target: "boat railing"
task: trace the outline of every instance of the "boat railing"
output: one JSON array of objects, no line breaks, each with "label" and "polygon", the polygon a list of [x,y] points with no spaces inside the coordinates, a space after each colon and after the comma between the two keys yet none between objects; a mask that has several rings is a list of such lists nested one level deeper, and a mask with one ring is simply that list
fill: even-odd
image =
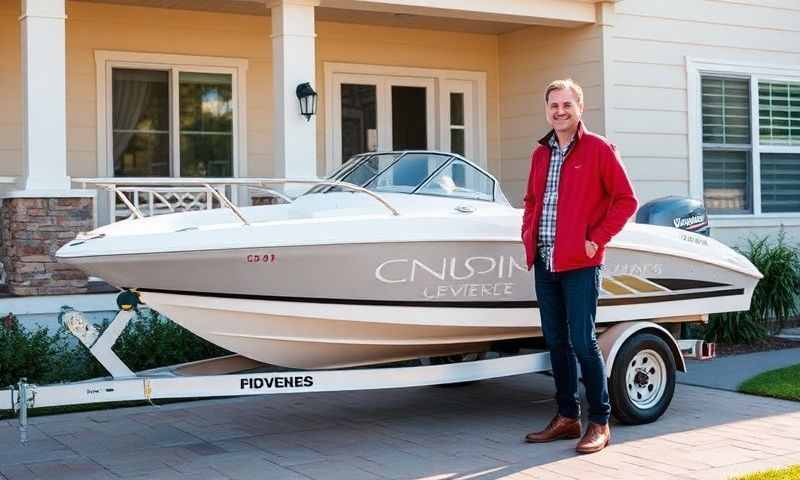
[{"label": "boat railing", "polygon": [[211,209],[220,207],[230,209],[242,224],[249,225],[248,221],[237,204],[241,195],[238,189],[249,189],[258,190],[289,203],[294,199],[272,187],[279,185],[309,185],[311,189],[316,186],[329,186],[366,194],[382,205],[394,216],[400,215],[398,210],[379,194],[354,184],[337,180],[317,179],[261,178],[191,178],[135,177],[113,178],[72,178],[74,183],[81,184],[84,189],[90,186],[108,192],[111,223],[120,218],[144,218],[148,216],[186,211]]}]

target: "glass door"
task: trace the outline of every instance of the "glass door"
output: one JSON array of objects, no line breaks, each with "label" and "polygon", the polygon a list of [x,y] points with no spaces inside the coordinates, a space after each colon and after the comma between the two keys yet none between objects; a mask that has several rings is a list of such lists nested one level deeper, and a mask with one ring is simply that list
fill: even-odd
[{"label": "glass door", "polygon": [[368,84],[342,83],[340,99],[341,103],[341,158],[346,159],[358,153],[378,151],[377,122],[377,85]]},{"label": "glass door", "polygon": [[415,86],[391,85],[392,133],[392,150],[428,150],[427,121],[426,88]]},{"label": "glass door", "polygon": [[333,88],[334,96],[332,108],[333,150],[334,168],[355,154],[367,152],[397,150],[424,150],[437,148],[435,124],[434,92],[435,84],[433,78],[398,77],[375,75],[336,74],[333,78]]}]

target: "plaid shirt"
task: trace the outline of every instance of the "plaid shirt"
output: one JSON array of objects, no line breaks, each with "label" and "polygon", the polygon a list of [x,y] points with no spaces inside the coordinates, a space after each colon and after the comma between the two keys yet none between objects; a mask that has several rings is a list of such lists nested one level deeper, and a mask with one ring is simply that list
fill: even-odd
[{"label": "plaid shirt", "polygon": [[548,271],[553,271],[553,257],[556,229],[558,194],[561,167],[569,152],[576,142],[577,135],[573,136],[569,144],[562,150],[559,145],[557,136],[554,132],[548,141],[551,148],[551,154],[547,180],[543,200],[543,207],[539,225],[538,251]]}]

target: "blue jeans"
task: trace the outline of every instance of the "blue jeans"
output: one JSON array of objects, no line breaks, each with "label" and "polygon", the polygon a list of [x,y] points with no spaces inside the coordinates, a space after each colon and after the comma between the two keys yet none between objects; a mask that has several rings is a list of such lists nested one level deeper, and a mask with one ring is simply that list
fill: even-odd
[{"label": "blue jeans", "polygon": [[551,367],[556,386],[556,398],[560,415],[577,419],[580,415],[580,398],[578,394],[578,377],[576,359],[580,362],[589,408],[589,421],[602,425],[607,423],[610,415],[610,405],[603,359],[597,344],[594,331],[600,280],[600,266],[556,273],[548,271],[538,254],[535,263],[535,288],[541,319],[543,334],[550,353]]}]

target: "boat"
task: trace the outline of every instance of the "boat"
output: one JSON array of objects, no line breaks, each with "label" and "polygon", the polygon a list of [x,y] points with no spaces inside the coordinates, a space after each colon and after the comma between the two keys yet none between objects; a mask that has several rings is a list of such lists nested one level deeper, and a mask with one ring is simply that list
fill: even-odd
[{"label": "boat", "polygon": [[[260,362],[292,368],[327,369],[380,364],[420,358],[444,358],[485,352],[498,344],[542,337],[531,272],[527,271],[520,235],[522,210],[513,207],[501,191],[498,180],[480,166],[457,154],[425,151],[362,153],[351,158],[325,180],[305,180],[307,191],[290,202],[261,206],[237,207],[220,194],[219,204],[229,207],[145,217],[122,193],[120,197],[137,215],[83,234],[57,251],[56,258],[120,288],[136,290],[145,304],[201,337],[228,350]],[[720,312],[747,310],[761,274],[744,256],[710,237],[674,227],[630,223],[608,244],[601,282],[597,322],[599,329],[630,321],[674,322]],[[252,180],[262,188],[291,180]],[[98,186],[119,183],[120,179],[97,179]]]}]

